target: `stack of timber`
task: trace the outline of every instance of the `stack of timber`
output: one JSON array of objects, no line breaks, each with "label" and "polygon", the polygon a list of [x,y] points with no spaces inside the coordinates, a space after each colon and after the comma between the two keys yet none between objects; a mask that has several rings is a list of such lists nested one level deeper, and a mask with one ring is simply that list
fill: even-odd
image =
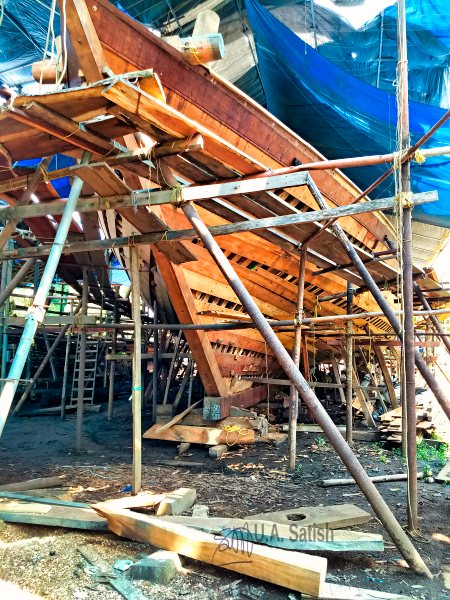
[{"label": "stack of timber", "polygon": [[[433,398],[428,394],[421,394],[416,397],[416,430],[418,437],[425,437],[429,438],[437,431],[439,419],[438,416],[438,408]],[[381,433],[382,439],[391,442],[401,443],[402,435],[402,407],[399,407],[381,415],[381,423],[379,429]]]}]

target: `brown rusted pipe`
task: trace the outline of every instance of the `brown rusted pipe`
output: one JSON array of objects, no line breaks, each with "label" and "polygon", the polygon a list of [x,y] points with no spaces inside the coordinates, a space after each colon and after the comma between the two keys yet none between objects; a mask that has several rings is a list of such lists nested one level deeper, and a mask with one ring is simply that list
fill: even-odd
[{"label": "brown rusted pipe", "polygon": [[290,356],[243,284],[229,261],[226,257],[202,220],[191,202],[182,207],[183,212],[196,230],[211,255],[257,328],[276,357],[286,374],[295,386],[305,403],[359,486],[380,520],[404,557],[413,570],[419,573],[431,578],[431,573],[419,554],[349,446],[345,441],[330,417],[318,399],[313,392]]}]

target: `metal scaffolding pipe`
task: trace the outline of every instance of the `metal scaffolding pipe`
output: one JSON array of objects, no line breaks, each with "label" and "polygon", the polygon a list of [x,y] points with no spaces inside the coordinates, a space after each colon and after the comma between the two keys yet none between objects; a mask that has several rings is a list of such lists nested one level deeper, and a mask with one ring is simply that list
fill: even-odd
[{"label": "metal scaffolding pipe", "polygon": [[190,202],[182,207],[184,213],[198,233],[204,244],[242,304],[278,360],[286,374],[295,386],[305,403],[357,483],[407,562],[415,572],[431,577],[431,573],[419,554],[347,443],[320,402],[310,388],[288,353],[269,324],[215,240],[193,206]]},{"label": "metal scaffolding pipe", "polygon": [[[55,236],[54,242],[32,305],[27,312],[26,323],[4,387],[0,396],[0,436],[2,434],[17,387],[39,324],[43,322],[45,317],[47,297],[54,278],[62,251],[72,220],[73,214],[76,208],[76,204],[84,183],[79,177],[74,177],[70,193],[64,211]],[[90,153],[84,153],[81,162],[88,163]]]},{"label": "metal scaffolding pipe", "polygon": [[[353,341],[352,337],[353,331],[353,322],[349,319],[346,323],[346,440],[349,445],[353,443]],[[347,313],[351,314],[353,310],[353,286],[351,282],[348,282],[347,287],[347,296],[346,305]]]}]

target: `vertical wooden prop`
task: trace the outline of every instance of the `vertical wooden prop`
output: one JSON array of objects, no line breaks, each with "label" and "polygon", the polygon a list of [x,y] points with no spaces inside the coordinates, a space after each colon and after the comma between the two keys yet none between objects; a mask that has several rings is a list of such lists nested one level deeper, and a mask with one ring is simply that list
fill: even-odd
[{"label": "vertical wooden prop", "polygon": [[[78,384],[77,406],[76,419],[76,452],[82,452],[82,435],[83,427],[84,405],[85,377],[85,371],[87,334],[86,329],[83,323],[80,329],[79,361]],[[87,316],[88,308],[89,291],[88,280],[88,271],[87,267],[83,267],[83,278],[82,301],[81,315],[83,320]]]},{"label": "vertical wooden prop", "polygon": [[[307,252],[305,247],[300,253],[299,273],[298,290],[296,312],[296,316],[297,322],[292,353],[292,358],[297,368],[300,366],[301,346],[301,322],[303,314],[305,274]],[[295,386],[291,385],[290,390],[289,421],[289,470],[294,472],[296,460],[296,442],[298,410],[298,406],[299,396]]]},{"label": "vertical wooden prop", "polygon": [[141,423],[142,405],[141,346],[142,341],[140,299],[139,262],[139,255],[137,247],[134,246],[130,248],[131,258],[131,285],[132,307],[132,317],[135,325],[134,334],[133,366],[132,383],[132,404],[133,426],[133,462],[132,485],[133,494],[137,494],[141,491],[142,449],[142,427]]},{"label": "vertical wooden prop", "polygon": [[[349,446],[353,441],[353,335],[353,321],[349,319],[346,323],[346,439]],[[352,314],[353,310],[353,286],[351,282],[348,282],[347,287],[347,314]]]}]

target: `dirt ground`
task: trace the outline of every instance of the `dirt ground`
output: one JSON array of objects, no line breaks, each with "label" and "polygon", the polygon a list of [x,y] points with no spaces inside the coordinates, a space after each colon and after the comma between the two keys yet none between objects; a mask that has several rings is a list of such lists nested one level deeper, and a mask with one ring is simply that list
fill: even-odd
[{"label": "dirt ground", "polygon": [[[287,472],[286,444],[278,448],[260,444],[231,451],[220,461],[209,459],[206,447],[196,447],[175,466],[162,463],[175,458],[176,444],[143,441],[143,489],[158,492],[184,487],[195,487],[199,503],[209,505],[211,516],[242,517],[249,514],[307,506],[352,503],[372,512],[365,499],[355,486],[323,488],[319,485],[322,478],[346,477],[346,470],[331,447],[317,434],[298,434],[298,469],[293,475]],[[67,485],[78,488],[72,500],[88,502],[123,496],[131,481],[131,434],[130,403],[117,404],[115,420],[107,421],[105,412],[86,414],[84,424],[86,453],[78,455],[74,453],[75,419],[71,416],[63,422],[57,417],[10,418],[0,444],[0,482],[5,483],[58,474],[65,474]],[[88,543],[111,565],[118,558],[135,559],[152,551],[149,546],[121,539],[110,533],[87,533],[57,528],[0,523],[0,575],[3,581],[2,598],[49,598],[53,600],[114,600],[122,597],[90,569],[77,549]],[[450,598],[450,591],[445,589],[442,570],[450,561],[450,487],[434,483],[419,482],[422,533],[426,539],[415,544],[434,575],[431,581],[418,577],[407,568],[399,553],[376,519],[355,529],[375,533],[383,533],[387,547],[383,553],[324,554],[328,560],[327,582],[408,595],[412,598],[442,600]],[[135,582],[149,598],[210,600],[245,599],[300,599],[300,594],[190,560],[182,559],[186,573],[179,575],[167,586]],[[369,475],[405,472],[405,465],[401,457],[374,444],[357,442],[354,449]],[[406,523],[406,490],[404,482],[386,482],[377,486],[401,523]],[[201,462],[201,468],[183,466],[183,460]],[[18,588],[37,595],[16,595]]]}]

